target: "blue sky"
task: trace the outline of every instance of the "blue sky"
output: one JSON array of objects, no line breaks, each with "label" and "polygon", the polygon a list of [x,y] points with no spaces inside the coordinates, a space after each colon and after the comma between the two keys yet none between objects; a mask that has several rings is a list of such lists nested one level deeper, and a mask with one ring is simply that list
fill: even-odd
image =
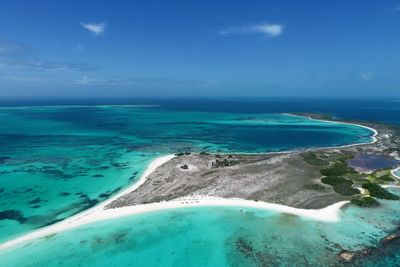
[{"label": "blue sky", "polygon": [[400,97],[400,1],[363,1],[359,0],[315,1],[161,1],[5,1],[0,2],[0,96],[172,96],[276,96],[280,97],[315,96],[367,96]]}]

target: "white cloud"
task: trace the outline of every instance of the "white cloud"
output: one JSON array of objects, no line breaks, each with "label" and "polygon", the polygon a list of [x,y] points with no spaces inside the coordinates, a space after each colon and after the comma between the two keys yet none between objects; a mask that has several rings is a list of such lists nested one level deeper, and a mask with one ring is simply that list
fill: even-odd
[{"label": "white cloud", "polygon": [[373,77],[373,73],[371,72],[363,72],[359,74],[360,79],[364,80],[365,81],[371,80]]},{"label": "white cloud", "polygon": [[97,36],[103,33],[104,32],[106,27],[107,27],[107,23],[106,22],[96,23],[85,23],[81,22],[81,26],[87,30],[91,32],[96,36]]},{"label": "white cloud", "polygon": [[276,37],[282,34],[283,34],[284,25],[280,24],[276,24],[263,23],[249,26],[238,27],[228,28],[220,31],[219,33],[224,36],[228,36],[234,34],[256,33],[263,34],[271,38]]},{"label": "white cloud", "polygon": [[282,25],[274,24],[263,24],[255,26],[254,26],[249,29],[252,30],[256,32],[264,33],[273,37],[280,35],[283,33],[283,27]]}]

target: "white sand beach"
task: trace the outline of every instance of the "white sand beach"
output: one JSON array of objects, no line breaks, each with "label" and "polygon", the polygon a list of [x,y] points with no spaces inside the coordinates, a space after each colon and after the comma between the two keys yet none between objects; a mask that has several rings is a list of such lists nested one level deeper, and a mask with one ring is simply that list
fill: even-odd
[{"label": "white sand beach", "polygon": [[304,116],[288,113],[281,113],[290,116],[296,117],[300,117],[307,118],[311,120],[316,121],[331,123],[339,124],[343,124],[356,126],[367,129],[373,132],[374,134],[371,136],[372,140],[370,143],[358,143],[347,145],[340,146],[336,147],[326,147],[320,149],[338,148],[341,148],[350,147],[368,144],[373,144],[378,141],[377,140],[376,136],[378,135],[378,131],[375,129],[371,127],[360,124],[353,123],[347,122],[339,122],[328,120],[319,119],[315,119],[309,116]]},{"label": "white sand beach", "polygon": [[398,168],[393,169],[391,172],[392,175],[398,179],[400,179],[400,176],[396,173],[399,172],[400,172],[400,167],[396,167]]},{"label": "white sand beach", "polygon": [[310,219],[326,222],[335,222],[340,220],[339,214],[340,210],[349,201],[342,201],[321,209],[300,209],[278,204],[240,199],[228,199],[205,196],[192,196],[178,199],[166,202],[162,202],[111,209],[104,209],[105,206],[121,196],[137,189],[155,169],[176,156],[173,155],[166,155],[158,158],[151,162],[149,166],[138,181],[134,184],[113,197],[93,208],[73,216],[58,223],[42,228],[1,244],[0,249],[6,249],[22,243],[70,229],[86,224],[98,221],[112,219],[120,217],[168,209],[207,206],[223,206],[238,207],[242,212],[246,207],[263,209],[295,215]]}]

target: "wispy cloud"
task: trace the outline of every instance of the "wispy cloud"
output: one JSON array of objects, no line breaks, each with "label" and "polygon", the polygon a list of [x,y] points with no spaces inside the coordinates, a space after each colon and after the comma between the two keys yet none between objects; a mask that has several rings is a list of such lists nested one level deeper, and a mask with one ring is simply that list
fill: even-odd
[{"label": "wispy cloud", "polygon": [[38,83],[51,81],[48,78],[35,76],[26,76],[8,75],[4,75],[0,76],[0,81],[4,81],[22,83]]},{"label": "wispy cloud", "polygon": [[361,72],[363,73],[359,73],[360,80],[361,79],[365,81],[371,80],[373,77],[373,73],[371,72]]},{"label": "wispy cloud", "polygon": [[400,12],[400,4],[396,5],[393,9],[394,12]]},{"label": "wispy cloud", "polygon": [[86,71],[92,71],[101,69],[97,66],[85,63],[73,62],[61,62],[44,60],[37,57],[31,47],[18,44],[14,44],[9,42],[0,41],[0,67],[9,68],[23,68],[37,70],[63,70]]},{"label": "wispy cloud", "polygon": [[227,36],[235,34],[247,34],[251,33],[256,34],[262,34],[267,36],[271,38],[276,37],[282,34],[284,29],[284,25],[280,24],[260,23],[262,24],[257,24],[253,25],[237,27],[232,27],[224,29],[219,32],[222,36]]},{"label": "wispy cloud", "polygon": [[130,79],[118,78],[92,78],[85,75],[80,78],[81,79],[73,80],[74,83],[82,85],[105,84],[129,84],[131,83]]},{"label": "wispy cloud", "polygon": [[95,23],[85,23],[81,22],[81,26],[92,33],[96,36],[100,35],[100,34],[104,33],[105,29],[107,26],[107,22],[103,21],[105,22]]},{"label": "wispy cloud", "polygon": [[140,77],[108,77],[101,78],[95,77],[89,77],[85,75],[80,78],[72,81],[74,83],[78,85],[86,86],[95,85],[97,86],[108,85],[128,86],[134,88],[162,88],[166,87],[181,88],[205,88],[218,86],[217,81],[213,80],[195,80],[177,79],[165,77],[152,77],[148,78]]}]

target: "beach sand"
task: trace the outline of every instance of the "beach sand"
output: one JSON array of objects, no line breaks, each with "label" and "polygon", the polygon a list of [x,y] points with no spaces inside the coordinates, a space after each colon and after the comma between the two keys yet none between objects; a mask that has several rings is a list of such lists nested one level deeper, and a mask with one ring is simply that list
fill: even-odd
[{"label": "beach sand", "polygon": [[137,214],[161,210],[191,207],[210,206],[234,206],[239,207],[244,210],[248,207],[272,210],[278,212],[288,213],[310,219],[328,222],[335,222],[339,220],[339,214],[340,208],[347,204],[349,201],[342,201],[321,209],[300,209],[278,204],[247,200],[234,198],[230,199],[202,196],[192,196],[169,201],[110,209],[105,209],[105,206],[121,196],[133,191],[145,182],[146,178],[160,166],[176,156],[172,155],[166,155],[158,158],[151,162],[149,166],[138,181],[134,184],[108,200],[91,209],[78,214],[56,224],[45,227],[4,243],[0,245],[0,249],[6,249],[31,240],[51,235],[63,231],[93,222]]}]

